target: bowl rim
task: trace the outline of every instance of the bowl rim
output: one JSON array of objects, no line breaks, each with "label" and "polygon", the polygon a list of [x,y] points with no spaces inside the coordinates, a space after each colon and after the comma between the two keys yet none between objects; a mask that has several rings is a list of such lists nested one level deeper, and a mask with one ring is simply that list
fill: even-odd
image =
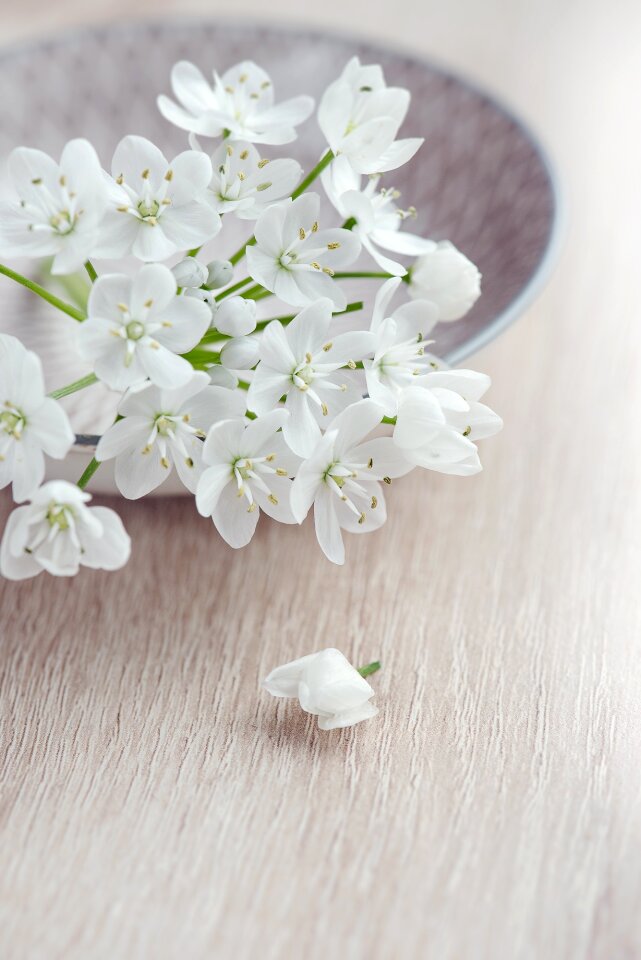
[{"label": "bowl rim", "polygon": [[[367,46],[399,56],[457,83],[488,102],[517,128],[532,147],[546,176],[551,198],[551,214],[548,234],[540,257],[528,279],[520,291],[496,317],[458,347],[444,354],[444,360],[454,365],[491,343],[533,304],[549,281],[558,260],[565,232],[567,212],[565,194],[558,171],[542,141],[542,135],[499,95],[457,68],[452,68],[434,57],[423,54],[413,47],[367,35],[304,24],[300,22],[277,23],[258,17],[245,18],[231,17],[216,18],[188,13],[163,17],[136,17],[129,21],[88,24],[69,29],[64,27],[8,46],[0,46],[0,63],[52,46],[74,45],[86,38],[112,33],[142,32],[151,28],[207,25],[224,30],[250,28],[285,34],[293,40],[312,40],[322,38]],[[101,435],[77,434],[71,450],[84,453],[95,449]]]}]

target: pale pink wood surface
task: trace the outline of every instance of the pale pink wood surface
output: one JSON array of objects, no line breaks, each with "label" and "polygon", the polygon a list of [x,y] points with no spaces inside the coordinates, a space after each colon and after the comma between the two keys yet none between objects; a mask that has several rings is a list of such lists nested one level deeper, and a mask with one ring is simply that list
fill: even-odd
[{"label": "pale pink wood surface", "polygon": [[[641,957],[641,616],[639,598],[641,567],[641,299],[639,292],[641,124],[639,117],[641,10],[634,2],[473,0],[448,4],[415,0],[382,7],[329,0],[306,18],[411,45],[484,81],[533,120],[559,163],[567,190],[569,213],[565,251],[550,288],[520,323],[472,361],[495,378],[490,402],[507,420],[502,436],[484,445],[485,473],[471,481],[416,474],[391,491],[391,522],[377,535],[350,541],[348,566],[334,569],[319,555],[309,523],[303,531],[264,526],[249,550],[234,554],[182,500],[118,505],[135,542],[132,564],[115,576],[85,572],[74,582],[47,580],[1,587],[0,697],[3,765],[0,786],[0,952],[6,960],[105,958],[395,958],[533,960]],[[331,643],[358,661],[381,657],[385,668],[375,679],[380,717],[348,732],[323,734],[297,708],[256,693],[259,679],[276,663]],[[185,9],[175,0],[31,2],[2,5],[4,43],[64,24]],[[286,18],[294,7],[278,0],[269,6],[246,3],[244,14]],[[222,3],[190,3],[189,9],[225,13]]]}]

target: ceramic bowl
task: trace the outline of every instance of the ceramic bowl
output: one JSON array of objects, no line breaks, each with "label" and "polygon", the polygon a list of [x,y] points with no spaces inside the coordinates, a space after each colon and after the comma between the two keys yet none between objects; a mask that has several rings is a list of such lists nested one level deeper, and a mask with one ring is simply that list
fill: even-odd
[{"label": "ceramic bowl", "polygon": [[[450,239],[478,265],[483,275],[483,295],[466,319],[436,328],[436,352],[456,364],[497,335],[529,305],[541,288],[554,256],[558,227],[558,199],[549,163],[534,137],[517,117],[478,88],[420,57],[366,41],[307,30],[292,31],[270,26],[191,19],[99,27],[68,34],[0,53],[0,88],[7,93],[0,107],[0,193],[6,189],[6,157],[15,145],[32,145],[58,156],[66,140],[83,135],[93,142],[106,168],[117,141],[132,131],[153,140],[170,156],[185,148],[185,134],[164,122],[155,105],[156,94],[169,91],[170,67],[181,58],[193,61],[207,74],[245,59],[255,59],[271,74],[278,99],[305,92],[317,98],[353,55],[382,65],[388,84],[408,87],[413,100],[401,135],[422,135],[426,142],[412,163],[386,176],[385,183],[402,191],[401,205],[415,205],[419,214],[411,229],[426,237]],[[48,390],[85,375],[87,367],[74,353],[73,323],[20,288],[3,279],[1,331],[16,333],[43,360]],[[113,418],[114,398],[99,384],[64,401],[77,434],[77,443],[64,463],[51,463],[50,475],[76,480],[90,458],[99,434]],[[270,148],[266,153],[296,156],[307,170],[315,164],[325,144],[313,117],[301,130],[299,141],[285,148]],[[89,486],[94,492],[115,492],[110,464],[104,464]],[[349,298],[372,298],[372,281],[354,281]],[[172,474],[158,493],[185,492]],[[229,250],[215,250],[217,256],[228,255],[248,233],[245,222]],[[33,274],[33,262],[17,265]]]}]

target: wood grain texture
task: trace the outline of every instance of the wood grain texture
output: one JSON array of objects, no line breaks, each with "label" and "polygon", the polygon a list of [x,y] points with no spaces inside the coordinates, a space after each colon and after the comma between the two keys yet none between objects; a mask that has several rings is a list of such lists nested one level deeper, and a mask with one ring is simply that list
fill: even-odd
[{"label": "wood grain texture", "polygon": [[[641,447],[641,300],[639,293],[641,128],[638,115],[641,8],[631,0],[539,0],[404,1],[365,17],[366,3],[329,0],[307,17],[417,46],[501,91],[542,131],[562,171],[570,210],[563,258],[548,291],[522,321],[473,361],[495,379],[490,402],[507,420],[503,434],[484,444],[485,473],[470,481],[415,474],[392,488],[389,524],[372,537],[351,539],[347,567],[332,569],[318,552],[309,523],[302,531],[262,524],[250,550],[229,551],[184,500],[146,502],[118,507],[135,543],[132,564],[114,576],[85,571],[72,583],[44,579],[1,587],[0,695],[3,751],[0,802],[0,951],[6,960],[172,960],[176,958],[427,958],[431,960],[632,960],[641,956],[641,606]],[[276,664],[332,643],[360,662],[380,657],[385,667],[374,679],[381,716],[349,731],[322,734],[295,706],[256,693],[259,680]],[[29,1],[3,9],[4,40],[80,20],[179,10],[178,0],[95,0],[90,9],[79,0]],[[222,11],[222,3],[190,3],[190,10]],[[288,16],[291,5],[275,0],[270,15]],[[252,0],[246,15],[265,10]]]}]

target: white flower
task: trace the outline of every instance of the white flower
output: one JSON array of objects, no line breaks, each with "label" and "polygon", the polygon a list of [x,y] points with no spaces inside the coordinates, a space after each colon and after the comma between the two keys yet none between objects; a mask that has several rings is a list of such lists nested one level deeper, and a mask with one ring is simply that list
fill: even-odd
[{"label": "white flower", "polygon": [[119,258],[131,253],[143,261],[163,261],[179,251],[198,247],[214,237],[221,228],[220,217],[212,208],[207,192],[212,173],[210,160],[203,152],[185,150],[170,163],[153,143],[140,136],[126,136],[117,146],[112,163],[113,179],[108,178],[109,206],[100,229],[100,238],[94,252],[96,257]]},{"label": "white flower", "polygon": [[275,697],[298,698],[303,711],[318,717],[318,726],[322,731],[350,726],[376,715],[378,710],[370,701],[374,694],[373,688],[337,649],[327,648],[317,653],[306,656],[281,666],[272,671],[263,682],[263,687]]},{"label": "white flower", "polygon": [[371,330],[376,340],[373,360],[365,359],[363,363],[366,373],[367,390],[370,397],[382,406],[386,416],[396,416],[398,397],[401,391],[415,382],[416,377],[427,373],[432,362],[431,357],[425,353],[425,337],[438,320],[438,310],[432,302],[419,300],[402,305],[388,314],[388,304],[402,282],[400,278],[391,278],[380,287],[375,300],[371,326]]},{"label": "white flower", "polygon": [[122,274],[103,275],[93,284],[88,304],[88,319],[78,326],[78,347],[84,358],[94,361],[95,374],[113,390],[122,390],[142,382],[147,378],[160,387],[169,389],[185,385],[191,379],[192,367],[188,361],[177,355],[189,351],[199,342],[210,323],[211,314],[207,305],[195,298],[177,297],[176,280],[169,268],[158,264],[143,266],[133,280]]},{"label": "white flower", "polygon": [[18,202],[0,204],[0,253],[7,256],[44,257],[53,256],[52,273],[69,274],[80,268],[92,252],[107,200],[103,176],[95,150],[87,140],[77,139],[69,142],[63,150],[59,164],[42,151],[21,147],[13,151],[9,158],[9,173],[19,198]]},{"label": "white flower", "polygon": [[178,287],[185,288],[199,288],[204,285],[208,279],[208,268],[193,257],[188,256],[171,268],[173,274],[176,280]]},{"label": "white flower", "polygon": [[109,570],[118,569],[126,563],[130,554],[130,540],[116,512],[104,507],[87,508],[86,504],[92,497],[73,484],[63,481],[53,481],[43,485],[31,496],[31,503],[14,510],[7,523],[0,548],[0,573],[10,580],[21,580],[35,576],[44,570],[56,576],[74,576],[81,566]]},{"label": "white flower", "polygon": [[361,191],[361,176],[354,171],[346,157],[338,156],[322,174],[322,181],[328,197],[336,209],[345,220],[352,219],[356,222],[351,231],[357,235],[363,246],[382,269],[394,275],[403,276],[408,272],[403,265],[381,254],[377,246],[402,255],[417,256],[431,249],[434,243],[412,234],[400,232],[400,227],[404,220],[417,214],[412,206],[406,211],[399,209],[394,201],[401,195],[394,189],[378,189],[380,177],[371,176]]},{"label": "white flower", "polygon": [[225,135],[228,140],[277,145],[292,142],[296,137],[295,128],[310,116],[314,108],[314,100],[307,96],[298,96],[274,106],[273,88],[269,76],[252,61],[244,61],[227,70],[221,77],[215,71],[213,88],[196,66],[185,60],[174,65],[171,74],[171,87],[180,106],[162,94],[157,101],[161,113],[166,119],[180,128],[203,136],[214,137]]},{"label": "white flower", "polygon": [[256,302],[251,299],[245,299],[241,296],[233,296],[225,299],[216,304],[213,321],[216,329],[223,334],[234,337],[244,336],[253,332],[256,327]]},{"label": "white flower", "polygon": [[319,125],[329,145],[335,154],[344,154],[356,172],[365,174],[380,173],[400,167],[414,155],[423,142],[422,138],[394,140],[406,115],[410,100],[409,90],[387,87],[382,70],[378,65],[362,66],[357,56],[349,61],[340,77],[329,86],[322,97],[318,112]]},{"label": "white flower", "polygon": [[211,289],[217,289],[228,285],[233,278],[234,268],[231,262],[227,260],[213,260],[208,265],[207,282],[207,286]]},{"label": "white flower", "polygon": [[283,433],[288,444],[296,454],[305,457],[311,454],[321,435],[321,423],[327,424],[339,412],[362,397],[358,379],[342,368],[352,366],[370,351],[373,345],[373,335],[367,331],[353,331],[329,337],[332,318],[332,303],[324,298],[303,309],[285,328],[278,320],[272,321],[263,332],[259,345],[260,362],[257,367],[248,392],[248,407],[261,415],[275,408],[283,395],[290,416],[283,426]]},{"label": "white flower", "polygon": [[57,459],[64,459],[74,441],[74,435],[65,412],[57,402],[45,395],[42,367],[39,358],[14,337],[0,334],[0,490],[12,482],[13,500],[20,502],[30,497],[42,482],[45,472],[44,454]]},{"label": "white flower", "polygon": [[343,565],[345,556],[341,529],[356,533],[370,532],[380,527],[386,519],[386,509],[380,479],[389,484],[393,478],[406,474],[412,467],[390,437],[379,437],[364,442],[365,437],[380,423],[383,413],[382,408],[368,398],[349,407],[336,418],[318,444],[311,457],[300,466],[293,484],[291,499],[292,510],[297,522],[302,523],[313,504],[316,534],[321,548],[330,561]]},{"label": "white flower", "polygon": [[479,297],[481,290],[481,275],[476,266],[449,241],[441,241],[437,243],[432,242],[432,249],[417,259],[411,270],[409,293],[411,297],[430,300],[439,308],[439,321],[453,321],[461,318],[469,311]]},{"label": "white flower", "polygon": [[280,522],[295,523],[289,504],[291,485],[290,478],[300,461],[289,451],[279,430],[287,418],[287,412],[281,409],[273,411],[247,424],[241,419],[224,421],[213,426],[209,432],[204,447],[203,458],[207,466],[199,481],[196,494],[196,506],[201,515],[211,517],[219,533],[230,546],[237,548],[245,546],[253,536],[261,510]]},{"label": "white flower", "polygon": [[344,310],[347,301],[344,293],[332,279],[335,270],[352,264],[360,252],[360,242],[352,232],[339,228],[319,230],[318,219],[321,199],[316,193],[307,193],[294,200],[283,201],[268,208],[258,219],[255,229],[256,246],[247,246],[248,269],[252,277],[287,303],[296,306],[303,306],[321,297],[329,297],[337,310]]},{"label": "white flower", "polygon": [[239,219],[256,220],[268,206],[292,193],[300,179],[302,172],[300,164],[292,159],[262,159],[256,148],[249,143],[232,144],[222,143],[211,158],[213,174],[209,189],[212,196],[214,209],[221,214],[233,212]]},{"label": "white flower", "polygon": [[420,378],[420,385],[409,387],[399,397],[397,423],[394,430],[393,440],[407,459],[417,466],[447,474],[468,476],[479,472],[482,468],[474,441],[493,435],[501,429],[502,421],[492,410],[478,401],[491,383],[488,377],[470,370],[442,370]]},{"label": "white flower", "polygon": [[115,481],[122,495],[132,500],[144,496],[164,482],[174,465],[183,484],[194,494],[202,469],[203,440],[208,429],[217,421],[245,415],[245,405],[239,393],[210,385],[209,376],[203,372],[194,372],[190,381],[183,387],[172,390],[161,390],[153,385],[126,395],[118,407],[118,412],[123,418],[111,426],[101,438],[96,449],[96,459],[102,461],[115,458]]}]

